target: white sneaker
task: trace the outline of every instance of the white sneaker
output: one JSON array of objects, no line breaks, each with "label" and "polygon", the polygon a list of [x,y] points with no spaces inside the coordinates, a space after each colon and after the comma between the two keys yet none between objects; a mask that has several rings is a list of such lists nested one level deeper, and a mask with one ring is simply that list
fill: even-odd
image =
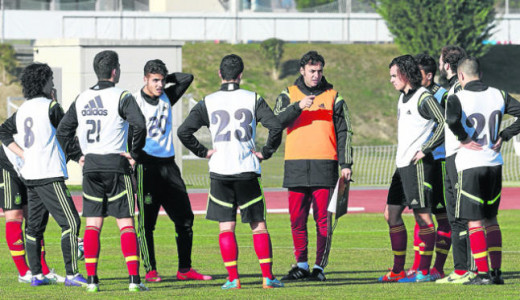
[{"label": "white sneaker", "polygon": [[86,289],[88,293],[89,292],[99,292],[99,285],[94,283],[90,283],[92,284],[88,284]]},{"label": "white sneaker", "polygon": [[130,283],[129,286],[129,291],[133,292],[148,291],[149,289],[142,283],[138,284],[134,283]]},{"label": "white sneaker", "polygon": [[32,278],[32,274],[30,270],[28,270],[24,276],[18,276],[18,282],[21,283],[31,283]]},{"label": "white sneaker", "polygon": [[65,277],[63,277],[55,273],[54,269],[51,269],[49,273],[45,275],[44,276],[50,280],[59,283],[64,283],[65,281]]}]

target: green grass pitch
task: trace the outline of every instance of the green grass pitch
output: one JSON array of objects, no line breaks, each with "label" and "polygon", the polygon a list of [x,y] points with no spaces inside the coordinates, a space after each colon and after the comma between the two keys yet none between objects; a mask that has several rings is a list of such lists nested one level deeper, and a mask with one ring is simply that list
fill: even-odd
[{"label": "green grass pitch", "polygon": [[[254,249],[248,224],[237,224],[237,236],[239,247],[239,258],[238,263],[242,286],[242,290],[222,291],[220,287],[227,274],[223,265],[218,245],[218,227],[216,223],[205,220],[201,215],[196,217],[194,229],[193,266],[200,271],[214,276],[214,280],[203,282],[182,282],[174,279],[177,268],[177,259],[173,224],[166,216],[160,216],[155,233],[158,267],[164,281],[160,283],[147,283],[151,291],[137,294],[128,292],[127,270],[120,250],[119,233],[113,218],[107,219],[101,235],[101,254],[99,264],[100,292],[95,295],[86,293],[85,289],[60,285],[35,287],[17,282],[17,273],[6,244],[4,233],[0,234],[0,299],[77,299],[100,298],[104,299],[147,298],[156,299],[161,298],[182,297],[186,299],[245,298],[254,299],[280,298],[287,299],[410,299],[414,298],[447,299],[518,299],[520,295],[520,227],[518,223],[520,211],[502,211],[499,216],[503,235],[503,267],[505,286],[477,286],[441,285],[433,283],[411,284],[379,284],[377,278],[383,275],[393,263],[387,226],[381,214],[353,214],[342,217],[334,235],[329,265],[326,269],[327,282],[303,282],[287,283],[285,288],[265,290],[261,288],[261,275]],[[270,214],[268,218],[268,226],[272,238],[274,255],[274,274],[280,278],[287,272],[294,261],[288,215]],[[62,276],[64,271],[59,242],[60,237],[59,226],[52,220],[48,226],[46,235],[47,261]],[[413,218],[406,214],[405,219],[409,234],[407,267],[411,266]],[[309,221],[310,262],[314,260],[315,242],[314,220],[310,216]],[[451,254],[444,269],[449,272],[452,268]],[[5,227],[5,220],[1,218],[0,225],[2,232]],[[84,262],[80,262],[80,270],[85,275]]]}]

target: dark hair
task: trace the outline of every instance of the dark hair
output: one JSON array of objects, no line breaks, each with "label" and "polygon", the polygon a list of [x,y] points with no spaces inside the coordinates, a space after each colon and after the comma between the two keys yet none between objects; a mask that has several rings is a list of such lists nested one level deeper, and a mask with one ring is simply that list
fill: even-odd
[{"label": "dark hair", "polygon": [[399,73],[407,79],[411,83],[412,88],[416,88],[421,86],[422,76],[419,67],[417,63],[411,55],[404,55],[395,58],[390,62],[389,68],[395,65],[398,67]]},{"label": "dark hair", "polygon": [[426,74],[427,73],[431,73],[434,78],[436,73],[437,67],[437,65],[433,57],[430,56],[426,54],[419,54],[414,57],[414,58],[419,66],[419,68],[424,70]]},{"label": "dark hair", "polygon": [[29,99],[34,98],[38,96],[50,96],[44,94],[43,90],[48,81],[52,79],[53,73],[51,69],[47,64],[39,63],[33,63],[25,68],[21,76],[21,82],[24,98]]},{"label": "dark hair", "polygon": [[310,51],[305,54],[304,54],[300,60],[300,67],[303,68],[308,64],[315,65],[319,63],[321,63],[323,68],[325,65],[325,61],[323,57],[316,51]]},{"label": "dark hair", "polygon": [[163,61],[162,61],[158,59],[154,59],[156,60],[151,60],[146,63],[144,67],[144,75],[146,76],[149,74],[159,74],[164,76],[165,78],[168,73],[168,71],[166,66]]},{"label": "dark hair", "polygon": [[220,73],[221,75],[223,80],[236,80],[241,73],[242,73],[244,69],[244,65],[242,60],[240,56],[233,54],[229,54],[231,55],[226,55],[222,60],[220,66]]},{"label": "dark hair", "polygon": [[466,57],[461,59],[458,63],[458,67],[459,67],[461,71],[470,76],[473,76],[480,77],[480,64],[479,60],[475,57],[471,56],[472,57]]},{"label": "dark hair", "polygon": [[108,50],[100,52],[95,56],[93,63],[94,70],[98,80],[105,79],[110,79],[111,77],[112,70],[117,69],[119,66],[118,54],[114,51]]},{"label": "dark hair", "polygon": [[448,63],[450,64],[450,68],[454,74],[456,74],[459,61],[463,58],[467,56],[466,52],[462,47],[451,45],[449,45],[442,48],[441,53],[444,63]]}]

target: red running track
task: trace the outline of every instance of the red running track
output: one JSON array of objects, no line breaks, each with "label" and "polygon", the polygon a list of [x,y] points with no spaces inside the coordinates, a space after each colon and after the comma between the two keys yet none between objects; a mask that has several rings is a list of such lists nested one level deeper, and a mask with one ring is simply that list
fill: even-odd
[{"label": "red running track", "polygon": [[[350,191],[349,208],[349,213],[382,213],[386,202],[388,190],[384,189],[355,189]],[[268,212],[273,213],[288,213],[288,191],[280,189],[272,190],[264,190]],[[520,199],[520,188],[503,188],[500,209],[520,209],[520,202],[516,199]],[[204,214],[207,202],[207,192],[189,192],[189,195],[193,211],[197,214]],[[73,199],[79,212],[82,212],[82,197],[74,194]]]},{"label": "red running track", "polygon": [[[384,189],[355,189],[350,191],[349,208],[349,213],[382,213],[386,202],[388,190]],[[271,190],[267,189],[263,191],[266,198],[267,209],[269,213],[288,213],[288,191],[281,189]],[[504,210],[509,209],[520,209],[520,201],[516,200],[520,198],[520,188],[503,188],[500,209]],[[197,214],[204,214],[207,202],[207,192],[189,192],[189,195],[193,211]],[[73,195],[74,202],[79,212],[82,212],[82,197],[78,195]]]}]

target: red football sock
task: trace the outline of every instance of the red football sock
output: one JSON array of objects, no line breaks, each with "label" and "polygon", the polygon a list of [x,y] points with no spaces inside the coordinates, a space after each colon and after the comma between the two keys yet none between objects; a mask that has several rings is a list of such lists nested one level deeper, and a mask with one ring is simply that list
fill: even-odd
[{"label": "red football sock", "polygon": [[219,238],[220,249],[222,258],[223,258],[224,264],[228,272],[228,280],[232,281],[239,278],[237,265],[238,253],[238,247],[236,239],[234,232],[225,231],[220,233]]},{"label": "red football sock", "polygon": [[438,271],[442,273],[451,245],[451,227],[447,218],[448,217],[442,217],[436,216],[438,226],[436,234],[435,246],[436,258],[433,267]]},{"label": "red football sock", "polygon": [[406,256],[407,238],[407,234],[406,229],[404,224],[394,226],[390,226],[390,237],[392,250],[394,254],[394,264],[392,270],[395,273],[400,273],[404,268]]},{"label": "red football sock", "polygon": [[485,272],[485,273],[489,272],[489,269],[487,255],[487,248],[486,239],[483,227],[474,227],[469,229],[469,233],[470,245],[477,268],[479,272]]},{"label": "red football sock", "polygon": [[272,246],[269,233],[266,232],[264,233],[253,234],[254,249],[258,257],[263,277],[267,277],[272,280],[274,277],[272,273]]},{"label": "red football sock", "polygon": [[486,239],[487,243],[488,251],[491,267],[493,269],[497,269],[501,268],[502,250],[502,237],[500,228],[498,224],[486,227]]},{"label": "red football sock", "polygon": [[7,244],[14,262],[16,266],[20,276],[24,276],[29,270],[28,266],[25,259],[25,250],[23,237],[22,222],[13,220],[7,220],[5,229],[6,231],[6,238]]},{"label": "red football sock", "polygon": [[100,241],[99,237],[100,233],[100,228],[93,226],[86,226],[85,231],[83,242],[84,242],[84,253],[87,276],[93,276],[97,275],[97,266],[99,255],[100,245]]},{"label": "red football sock", "polygon": [[46,275],[50,273],[49,267],[48,266],[46,262],[45,255],[46,253],[45,248],[45,244],[43,238],[41,241],[41,261],[42,271],[43,275]]},{"label": "red football sock", "polygon": [[418,223],[416,221],[414,228],[414,238],[413,242],[414,254],[414,260],[411,269],[416,270],[418,269],[420,262],[421,255],[420,254],[420,246],[419,246],[421,242],[420,238],[419,233],[420,228]]},{"label": "red football sock", "polygon": [[126,263],[129,275],[139,276],[139,251],[137,243],[137,237],[134,226],[128,226],[120,229],[121,237],[121,247]]},{"label": "red football sock", "polygon": [[418,269],[424,275],[428,274],[432,258],[435,245],[435,231],[434,224],[424,226],[420,226],[420,230],[419,234],[421,242],[420,247],[420,251],[421,257],[420,264]]}]

